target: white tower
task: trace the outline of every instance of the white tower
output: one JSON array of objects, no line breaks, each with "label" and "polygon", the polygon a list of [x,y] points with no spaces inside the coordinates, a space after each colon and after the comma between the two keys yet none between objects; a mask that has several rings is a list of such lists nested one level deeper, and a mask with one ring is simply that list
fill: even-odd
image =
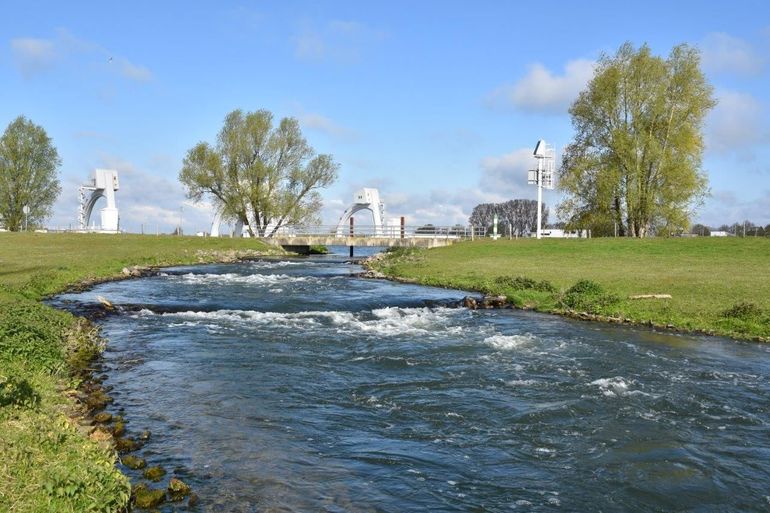
[{"label": "white tower", "polygon": [[107,206],[100,210],[101,224],[98,230],[108,232],[117,232],[119,228],[119,217],[115,199],[115,193],[119,188],[118,174],[117,170],[96,169],[90,182],[79,187],[80,199],[79,223],[81,230],[88,230],[93,209],[97,201],[101,198],[106,198]]},{"label": "white tower", "polygon": [[538,163],[537,169],[528,171],[528,184],[537,184],[538,188],[537,213],[537,225],[536,238],[541,239],[542,209],[542,188],[554,189],[553,179],[555,156],[555,151],[553,147],[546,144],[545,140],[539,140],[533,153]]},{"label": "white tower", "polygon": [[363,188],[355,193],[353,197],[353,204],[345,210],[337,226],[336,232],[338,237],[343,236],[344,230],[344,226],[353,215],[362,210],[368,210],[372,213],[375,235],[382,235],[385,216],[385,206],[380,199],[378,190],[373,188]]}]

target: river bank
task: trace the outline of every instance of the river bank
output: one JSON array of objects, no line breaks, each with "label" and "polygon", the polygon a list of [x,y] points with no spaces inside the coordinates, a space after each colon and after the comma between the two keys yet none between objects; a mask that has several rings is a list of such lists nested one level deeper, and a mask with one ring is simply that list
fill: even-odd
[{"label": "river bank", "polygon": [[131,492],[127,478],[117,470],[115,445],[121,420],[116,418],[108,429],[105,416],[100,423],[95,415],[110,402],[109,391],[100,386],[99,369],[92,364],[105,346],[96,328],[85,320],[47,306],[40,301],[61,291],[87,288],[97,283],[135,277],[164,266],[240,260],[282,253],[279,249],[251,240],[118,235],[2,233],[0,237],[0,402],[0,510],[18,512],[59,511],[119,511],[127,507]]},{"label": "river bank", "polygon": [[743,340],[770,341],[770,263],[770,238],[720,239],[699,238],[634,240],[619,239],[559,240],[478,240],[430,250],[396,250],[371,259],[366,263],[367,268],[389,278],[411,283],[474,291],[493,296],[503,296],[511,307],[561,315],[584,320],[647,326],[663,330],[724,336]]}]

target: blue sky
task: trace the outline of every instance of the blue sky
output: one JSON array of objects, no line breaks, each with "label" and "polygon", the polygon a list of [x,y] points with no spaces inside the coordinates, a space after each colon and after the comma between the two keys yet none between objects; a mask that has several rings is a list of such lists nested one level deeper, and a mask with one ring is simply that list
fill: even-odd
[{"label": "blue sky", "polygon": [[[176,178],[186,151],[199,141],[213,141],[225,115],[233,109],[269,109],[278,117],[298,117],[308,139],[318,152],[332,153],[341,165],[339,182],[325,191],[324,223],[335,223],[357,188],[378,186],[390,217],[406,215],[410,224],[464,224],[476,203],[537,196],[534,187],[525,184],[534,144],[540,137],[562,148],[573,136],[567,108],[591,76],[593,63],[603,53],[613,53],[624,41],[649,44],[655,53],[666,55],[674,45],[684,42],[702,49],[703,67],[720,103],[707,119],[705,165],[712,193],[694,219],[712,225],[746,220],[770,224],[770,4],[764,1],[623,3],[619,2],[233,2],[44,2],[5,0],[0,21],[0,129],[22,114],[47,129],[63,160],[61,175],[63,190],[50,225],[69,226],[77,221],[77,187],[95,167],[113,167],[120,172],[121,188],[117,196],[123,228],[170,231],[181,215],[186,232],[208,229],[210,208],[188,202]],[[556,191],[545,194],[549,206],[559,201]]]}]

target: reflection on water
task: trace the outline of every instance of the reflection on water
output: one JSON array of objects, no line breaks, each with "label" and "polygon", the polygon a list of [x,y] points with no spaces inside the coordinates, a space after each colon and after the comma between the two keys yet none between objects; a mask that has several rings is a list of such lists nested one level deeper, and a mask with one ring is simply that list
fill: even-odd
[{"label": "reflection on water", "polygon": [[99,285],[94,291],[61,298],[89,303],[99,294],[118,304],[143,305],[143,309],[106,319],[103,326],[110,343],[105,358],[117,408],[124,408],[130,430],[150,429],[154,436],[142,452],[151,464],[161,464],[196,488],[205,511],[763,511],[770,509],[770,383],[770,347],[701,337],[690,337],[577,322],[528,312],[467,310],[454,307],[464,293],[354,278],[359,268],[344,263],[340,256],[305,260],[178,268],[157,277]]}]

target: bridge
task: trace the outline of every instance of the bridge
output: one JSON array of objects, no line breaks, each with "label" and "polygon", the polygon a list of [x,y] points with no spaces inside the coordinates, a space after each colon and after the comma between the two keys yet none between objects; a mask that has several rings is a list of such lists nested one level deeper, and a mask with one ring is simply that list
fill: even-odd
[{"label": "bridge", "polygon": [[454,226],[452,227],[425,225],[419,227],[399,226],[355,226],[351,223],[350,227],[340,229],[338,225],[334,226],[288,226],[280,228],[272,237],[260,238],[265,242],[275,245],[279,245],[288,251],[307,254],[312,246],[348,246],[353,257],[353,247],[410,247],[431,248],[449,245],[461,240],[482,236],[471,227]]}]

